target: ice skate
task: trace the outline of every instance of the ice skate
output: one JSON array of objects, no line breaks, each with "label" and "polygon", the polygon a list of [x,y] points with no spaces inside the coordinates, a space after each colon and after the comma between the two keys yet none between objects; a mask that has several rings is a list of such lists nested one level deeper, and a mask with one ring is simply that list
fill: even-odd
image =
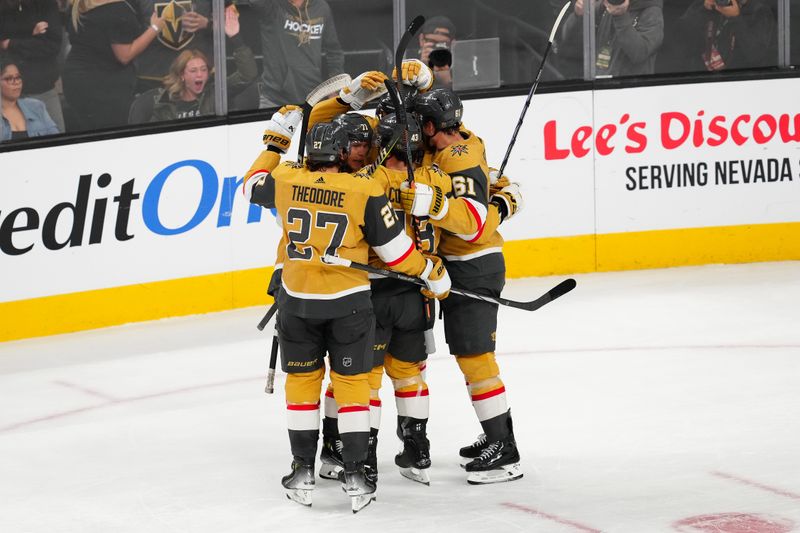
[{"label": "ice skate", "polygon": [[482,433],[477,438],[475,442],[470,445],[461,448],[459,452],[460,458],[459,463],[462,468],[466,466],[470,462],[479,457],[481,453],[487,444],[487,439],[486,435]]},{"label": "ice skate", "polygon": [[404,421],[402,434],[403,448],[395,457],[395,463],[399,467],[401,475],[413,481],[426,485],[430,485],[430,479],[428,471],[431,465],[430,454],[430,444],[426,434],[426,420],[410,419]]},{"label": "ice skate", "polygon": [[343,475],[344,479],[342,487],[351,499],[351,509],[354,514],[360,511],[376,499],[376,484],[368,479],[365,474],[364,467],[364,463],[348,463],[345,467]]},{"label": "ice skate", "polygon": [[487,444],[479,456],[466,464],[465,468],[468,473],[467,480],[469,484],[488,484],[515,480],[521,478],[523,474],[520,465],[520,458],[513,434],[509,434],[506,438]]},{"label": "ice skate", "polygon": [[315,486],[313,459],[310,463],[296,456],[292,463],[292,472],[282,478],[282,484],[286,491],[287,498],[302,505],[311,507],[312,503],[312,493]]},{"label": "ice skate", "polygon": [[343,462],[341,456],[342,444],[342,440],[325,437],[323,439],[323,446],[320,455],[321,464],[319,472],[320,477],[326,479],[335,480],[339,479],[339,474],[343,469]]}]

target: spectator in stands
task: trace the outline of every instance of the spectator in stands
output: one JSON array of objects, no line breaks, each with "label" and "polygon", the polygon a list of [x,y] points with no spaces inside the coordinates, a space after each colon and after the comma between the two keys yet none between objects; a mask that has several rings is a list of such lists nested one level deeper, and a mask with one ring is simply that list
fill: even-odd
[{"label": "spectator in stands", "polygon": [[0,0],[0,52],[7,51],[19,61],[19,67],[25,78],[25,96],[43,101],[50,116],[58,127],[61,133],[65,130],[60,98],[55,86],[59,76],[58,57],[63,37],[63,28],[56,0]]},{"label": "spectator in stands", "polygon": [[150,18],[151,25],[141,33],[133,8],[123,0],[75,0],[71,12],[71,19],[68,26],[72,48],[67,56],[63,77],[65,98],[74,112],[77,130],[91,130],[116,126],[126,123],[133,95],[136,76],[132,61],[154,41],[164,25],[164,19],[154,11]]},{"label": "spectator in stands", "polygon": [[[180,119],[212,114],[215,110],[214,93],[214,81],[209,82],[210,70],[207,57],[199,50],[188,50],[181,53],[171,66],[170,71],[164,82],[164,89],[156,101],[151,120],[156,121]],[[250,48],[245,45],[238,34],[240,29],[237,9],[232,5],[225,9],[225,32],[228,38],[227,50],[232,50],[237,69],[227,77],[228,97],[233,97],[254,82],[258,74],[257,64]]]},{"label": "spectator in stands", "polygon": [[444,16],[435,16],[426,20],[421,29],[418,37],[419,43],[419,52],[418,57],[434,71],[434,83],[433,88],[445,87],[452,88],[452,76],[451,72],[452,62],[452,45],[455,38],[455,27],[452,21]]},{"label": "spectator in stands", "polygon": [[23,91],[23,81],[21,73],[15,60],[9,59],[0,59],[0,93],[2,104],[2,116],[0,122],[0,141],[13,140],[46,135],[58,134],[59,130],[48,114],[44,103],[36,99],[30,98],[20,98]]},{"label": "spectator in stands", "polygon": [[[136,94],[154,88],[160,88],[173,62],[183,50],[193,49],[201,52],[208,58],[213,58],[213,30],[211,22],[212,7],[211,0],[134,0],[137,9],[140,27],[146,29],[149,25],[149,20],[154,10],[165,19],[165,25],[157,36],[157,40],[142,53],[135,61],[137,80]],[[208,64],[213,67],[213,62]]]},{"label": "spectator in stands", "polygon": [[[259,16],[263,61],[263,69],[260,86],[260,108],[279,107],[288,103],[300,104],[304,101],[308,93],[326,78],[343,73],[344,54],[339,41],[330,7],[325,0],[252,0]],[[325,60],[325,67],[323,70],[323,55]]]},{"label": "spectator in stands", "polygon": [[568,58],[581,58],[583,54],[582,46],[583,16],[585,8],[590,1],[595,11],[596,43],[596,75],[601,76],[631,76],[652,74],[654,70],[656,55],[664,37],[663,0],[576,0],[573,10],[564,21],[558,48],[559,54]]},{"label": "spectator in stands", "polygon": [[769,6],[762,0],[696,0],[681,17],[679,25],[681,38],[677,41],[686,47],[684,56],[688,62],[686,66],[687,70],[702,70],[713,71],[763,67],[777,64],[776,43],[776,18]]}]

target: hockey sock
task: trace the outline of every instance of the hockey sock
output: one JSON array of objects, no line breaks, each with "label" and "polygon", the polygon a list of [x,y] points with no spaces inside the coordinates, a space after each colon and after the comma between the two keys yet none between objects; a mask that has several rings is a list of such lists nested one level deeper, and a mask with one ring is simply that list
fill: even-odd
[{"label": "hockey sock", "polygon": [[493,352],[472,356],[457,356],[457,361],[465,378],[473,407],[487,437],[488,441],[492,442],[505,438],[508,434],[508,427],[506,422],[508,408],[504,385],[499,376],[499,369]]},{"label": "hockey sock", "polygon": [[429,394],[428,387],[421,374],[419,363],[410,363],[399,360],[386,353],[384,364],[387,373],[392,380],[395,393],[395,399],[398,417],[409,417],[419,419],[427,419],[429,415]]},{"label": "hockey sock", "polygon": [[368,379],[370,386],[370,400],[369,404],[370,420],[370,426],[376,433],[380,426],[382,410],[382,405],[379,394],[383,375],[383,366],[376,366],[371,371]]},{"label": "hockey sock", "polygon": [[347,376],[331,371],[331,379],[333,383],[335,399],[338,406],[338,425],[340,437],[343,443],[342,458],[345,463],[362,462],[366,460],[367,456],[370,427],[369,386],[368,373]]},{"label": "hockey sock", "polygon": [[287,406],[287,423],[293,455],[313,460],[316,453],[316,449],[319,432],[320,416],[320,407],[319,396],[325,369],[319,369],[311,372],[301,373],[288,373],[286,381],[285,390]]},{"label": "hockey sock", "polygon": [[338,407],[335,400],[332,384],[329,384],[324,397],[323,437],[327,438],[338,439],[339,436],[337,422],[338,424]]}]

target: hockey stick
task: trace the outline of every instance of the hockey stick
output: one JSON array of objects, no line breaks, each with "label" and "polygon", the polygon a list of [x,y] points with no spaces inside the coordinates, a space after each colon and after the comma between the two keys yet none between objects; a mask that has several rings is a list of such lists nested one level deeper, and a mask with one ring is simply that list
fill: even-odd
[{"label": "hockey stick", "polygon": [[358,174],[372,175],[375,171],[386,159],[400,140],[403,138],[403,131],[395,133],[387,145],[381,148],[378,153],[375,161],[361,169]]},{"label": "hockey stick", "polygon": [[257,325],[257,329],[262,332],[270,320],[277,310],[277,303],[273,303],[270,307],[267,312],[261,320]]},{"label": "hockey stick", "polygon": [[314,106],[332,93],[336,93],[343,88],[349,85],[352,80],[349,74],[344,73],[332,77],[324,81],[310,92],[307,96],[305,101],[302,105],[303,115],[302,128],[299,141],[297,163],[303,163],[305,147],[305,139],[309,125],[310,114]]},{"label": "hockey stick", "polygon": [[[395,106],[395,113],[397,120],[404,142],[404,149],[406,157],[406,163],[407,181],[410,187],[413,187],[414,179],[414,170],[409,136],[411,131],[408,128],[408,119],[405,107],[399,92],[400,82],[394,82],[398,85],[396,86],[387,79],[385,84],[388,92]],[[426,297],[423,300],[423,305],[426,321],[429,326],[425,331],[426,350],[428,354],[435,353],[435,338],[432,331],[433,323],[433,317],[435,314],[435,303],[430,299]],[[419,221],[418,217],[411,215],[411,225],[415,239],[416,250],[423,251],[420,233]],[[413,28],[409,27],[409,33]],[[400,52],[397,57],[401,57]]]},{"label": "hockey stick", "polygon": [[535,81],[529,92],[506,152],[498,172],[498,177],[502,176],[524,119],[526,113],[530,105],[533,95],[537,88],[548,56],[551,49],[557,31],[563,18],[572,2],[567,2],[561,10],[552,28],[546,48],[541,60]]},{"label": "hockey stick", "polygon": [[405,55],[406,49],[411,40],[420,29],[425,21],[425,16],[419,15],[414,18],[408,26],[404,34],[402,35],[395,52],[395,70],[398,80],[398,92],[402,100],[402,72],[401,68],[403,59]]},{"label": "hockey stick", "polygon": [[[278,346],[277,323],[276,325],[273,334],[272,346],[269,360],[267,377],[265,389],[265,393],[270,394],[274,393],[274,381],[278,350]],[[258,324],[256,328],[260,331],[263,331],[267,324],[278,309],[277,301],[270,306],[270,308]]]},{"label": "hockey stick", "polygon": [[[503,298],[480,294],[467,289],[451,288],[450,292],[473,299],[529,311],[534,311],[573,290],[576,286],[576,281],[570,278],[563,281],[538,298],[529,302],[516,301]],[[425,287],[426,283],[422,279],[391,270],[382,269],[351,261],[337,256],[325,255],[322,261],[328,264],[352,268],[379,275],[404,281]]]},{"label": "hockey stick", "polygon": [[[265,393],[270,394],[274,393],[274,383],[276,368],[279,343],[279,340],[277,328],[277,323],[276,323],[273,334],[267,377],[265,389]],[[273,305],[274,308],[277,308],[277,305]]]}]

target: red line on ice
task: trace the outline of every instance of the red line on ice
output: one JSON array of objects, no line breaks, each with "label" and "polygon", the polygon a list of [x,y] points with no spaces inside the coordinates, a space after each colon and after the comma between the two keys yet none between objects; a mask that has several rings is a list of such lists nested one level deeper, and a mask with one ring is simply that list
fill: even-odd
[{"label": "red line on ice", "polygon": [[716,471],[712,471],[711,474],[715,476],[737,482],[746,485],[757,488],[779,495],[798,500],[800,500],[800,494],[798,494],[776,488],[757,482],[722,472]]},{"label": "red line on ice", "polygon": [[[264,379],[263,378],[244,378],[181,388],[127,398],[115,399],[111,399],[106,402],[99,404],[55,413],[19,422],[6,426],[0,428],[0,434],[41,422],[58,419],[85,412],[120,404],[130,403],[162,397],[206,389]],[[77,388],[77,386],[71,385],[67,385]],[[58,383],[64,385],[63,381]]]},{"label": "red line on ice", "polygon": [[113,397],[92,389],[67,382],[63,381],[55,381],[54,383],[65,387],[80,391],[92,396],[98,397],[104,399],[108,401],[116,401],[117,399]]},{"label": "red line on ice", "polygon": [[563,525],[568,525],[585,532],[594,533],[602,533],[601,531],[579,523],[547,513],[541,511],[528,506],[519,504],[505,502],[500,505],[505,507],[522,511],[543,518],[556,522]]}]

